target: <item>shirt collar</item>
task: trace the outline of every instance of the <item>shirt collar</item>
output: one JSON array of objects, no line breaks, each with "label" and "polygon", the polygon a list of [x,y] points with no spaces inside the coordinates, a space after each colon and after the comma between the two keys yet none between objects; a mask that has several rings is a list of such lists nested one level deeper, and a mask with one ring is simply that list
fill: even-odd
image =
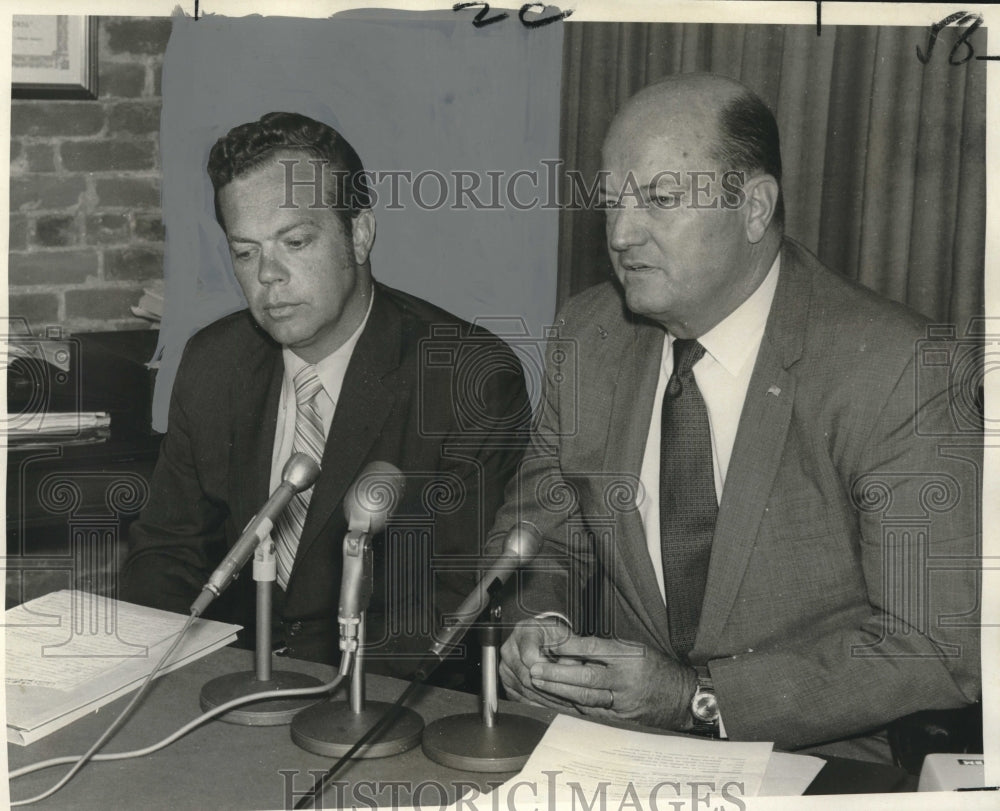
[{"label": "shirt collar", "polygon": [[[368,308],[364,318],[352,335],[337,349],[316,363],[317,374],[326,392],[334,403],[338,401],[350,359],[370,316],[375,294],[373,286]],[[292,381],[299,370],[309,364],[285,346],[282,351],[286,381]]]},{"label": "shirt collar", "polygon": [[756,356],[774,297],[780,269],[780,251],[762,283],[738,308],[697,340],[710,356],[732,376],[737,376],[747,363]]}]

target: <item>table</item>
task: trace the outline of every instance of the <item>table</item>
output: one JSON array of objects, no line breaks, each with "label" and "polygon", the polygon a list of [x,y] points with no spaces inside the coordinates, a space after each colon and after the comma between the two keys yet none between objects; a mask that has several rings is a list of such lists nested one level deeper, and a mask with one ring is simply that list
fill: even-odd
[{"label": "table", "polygon": [[[109,808],[190,809],[245,809],[288,808],[314,784],[310,771],[324,773],[333,760],[300,749],[290,740],[289,727],[243,727],[213,720],[166,749],[141,759],[88,764],[62,791],[30,808],[104,811]],[[480,774],[452,769],[430,761],[419,747],[390,758],[353,761],[342,770],[324,797],[324,807],[410,804],[414,798],[433,808],[453,799],[468,785],[484,791],[508,779],[513,773]],[[198,698],[202,685],[216,675],[253,669],[251,652],[227,647],[159,679],[131,721],[104,747],[104,752],[131,750],[158,741],[200,713]],[[9,768],[13,769],[53,757],[83,753],[129,700],[125,697],[30,746],[8,745]],[[902,769],[831,758],[807,793],[826,793],[913,790],[913,781]],[[409,703],[427,722],[452,714],[478,711],[477,696],[433,687],[421,687]],[[55,783],[69,767],[61,766],[23,777],[12,784],[12,800],[37,795]],[[373,700],[391,700],[404,689],[406,682],[369,674],[366,691]],[[333,667],[282,658],[277,667],[311,674],[327,681],[333,678]],[[550,721],[556,714],[546,709],[502,701],[499,710]]]}]

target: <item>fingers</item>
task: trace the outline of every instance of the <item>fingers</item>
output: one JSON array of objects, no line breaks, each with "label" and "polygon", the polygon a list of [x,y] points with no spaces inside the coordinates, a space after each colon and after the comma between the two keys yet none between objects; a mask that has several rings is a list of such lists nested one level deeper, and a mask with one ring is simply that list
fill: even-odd
[{"label": "fingers", "polygon": [[555,644],[551,644],[547,652],[556,657],[591,660],[608,664],[623,658],[633,658],[643,655],[645,650],[643,646],[632,643],[624,643],[616,640],[590,636],[585,637],[573,635]]},{"label": "fingers", "polygon": [[508,695],[523,701],[564,709],[571,706],[566,702],[541,693],[532,682],[530,670],[536,663],[549,661],[545,650],[548,646],[564,641],[570,633],[563,623],[556,620],[527,620],[518,624],[502,647],[499,674]]},{"label": "fingers", "polygon": [[596,718],[640,720],[651,725],[681,730],[689,720],[689,702],[695,686],[696,676],[693,669],[654,649],[632,642],[568,635],[556,642],[552,642],[554,629],[523,628],[519,626],[504,648],[500,671],[502,680],[510,695],[529,702],[559,709],[573,708],[582,714]]},{"label": "fingers", "polygon": [[545,693],[534,690],[520,692],[516,689],[507,688],[507,698],[526,703],[562,711],[575,709],[574,705],[570,702]]},{"label": "fingers", "polygon": [[524,694],[531,689],[530,675],[530,671],[518,662],[515,668],[509,664],[512,660],[505,657],[500,663],[498,670],[499,676],[502,683],[508,694]]},{"label": "fingers", "polygon": [[540,638],[537,642],[531,638],[532,634],[516,629],[501,648],[501,661],[499,671],[505,686],[509,689],[513,685],[520,684],[530,688],[530,668],[534,663],[542,658]]},{"label": "fingers", "polygon": [[611,690],[602,688],[589,688],[558,682],[551,682],[539,679],[533,683],[548,695],[561,699],[584,712],[593,709],[611,710],[614,705],[614,695]]},{"label": "fingers", "polygon": [[599,664],[592,665],[570,660],[569,664],[557,662],[537,662],[532,665],[529,672],[532,683],[536,685],[540,682],[555,683],[576,687],[609,689],[613,686],[610,681],[611,671],[606,667]]},{"label": "fingers", "polygon": [[537,662],[530,667],[531,685],[538,690],[571,703],[583,711],[588,708],[610,709],[614,706],[613,680],[614,676],[607,667],[596,664],[584,664],[577,660],[565,658],[555,662]]},{"label": "fingers", "polygon": [[531,682],[530,675],[526,676],[524,681],[518,677],[502,660],[499,669],[499,674],[508,698],[524,702],[561,710],[572,709],[572,704],[566,700],[560,699],[537,690]]},{"label": "fingers", "polygon": [[613,716],[633,713],[641,703],[641,698],[647,691],[646,683],[650,677],[644,657],[636,655],[637,647],[609,640],[597,640],[575,638],[557,648],[560,654],[559,660],[537,662],[530,667],[530,676],[535,689],[574,703],[583,712],[590,714],[589,710],[606,710]]}]

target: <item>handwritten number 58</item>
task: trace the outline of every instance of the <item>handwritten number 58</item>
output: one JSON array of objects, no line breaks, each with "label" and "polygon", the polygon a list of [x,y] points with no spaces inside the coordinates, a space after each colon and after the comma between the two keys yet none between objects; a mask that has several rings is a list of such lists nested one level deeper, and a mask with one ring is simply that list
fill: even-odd
[{"label": "handwritten number 58", "polygon": [[[948,60],[950,65],[957,66],[967,62],[974,57],[974,50],[968,39],[982,25],[983,19],[982,14],[974,14],[964,11],[958,11],[941,20],[930,27],[926,53],[922,52],[919,46],[915,46],[917,58],[925,65],[929,62],[940,31],[950,25],[963,25],[971,21],[971,25],[962,32],[950,50]],[[964,57],[956,60],[956,53],[962,45],[966,50]]]}]

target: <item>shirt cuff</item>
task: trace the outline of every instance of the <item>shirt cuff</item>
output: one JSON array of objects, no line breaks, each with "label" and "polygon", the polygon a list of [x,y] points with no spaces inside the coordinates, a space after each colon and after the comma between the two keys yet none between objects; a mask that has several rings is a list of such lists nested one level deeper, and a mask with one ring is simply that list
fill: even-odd
[{"label": "shirt cuff", "polygon": [[572,632],[572,624],[566,615],[557,611],[547,611],[534,615],[534,619],[538,620],[550,618],[555,618],[561,620]]}]

